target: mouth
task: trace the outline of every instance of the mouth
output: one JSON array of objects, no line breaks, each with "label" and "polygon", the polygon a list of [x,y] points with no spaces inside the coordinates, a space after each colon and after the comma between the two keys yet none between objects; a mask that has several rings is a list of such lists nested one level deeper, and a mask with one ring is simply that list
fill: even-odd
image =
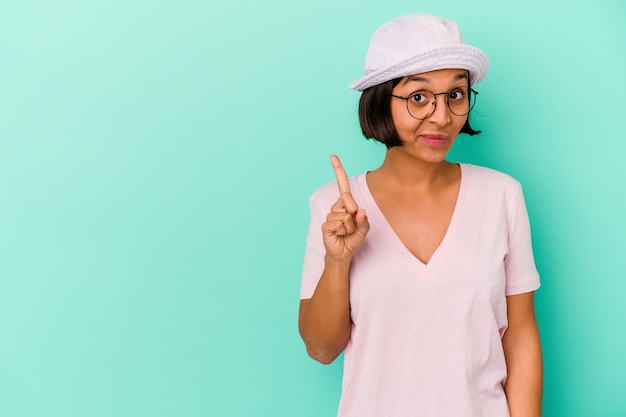
[{"label": "mouth", "polygon": [[443,134],[425,134],[420,136],[422,140],[427,146],[435,148],[440,148],[445,146],[448,142],[448,136]]}]

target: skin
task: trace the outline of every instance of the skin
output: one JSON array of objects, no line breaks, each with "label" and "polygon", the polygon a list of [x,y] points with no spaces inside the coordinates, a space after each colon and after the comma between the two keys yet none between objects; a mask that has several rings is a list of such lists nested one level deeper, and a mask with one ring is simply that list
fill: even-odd
[{"label": "skin", "polygon": [[[421,263],[427,264],[446,234],[455,206],[460,186],[461,175],[459,166],[444,160],[468,117],[451,114],[445,102],[445,95],[438,95],[435,112],[426,120],[418,120],[410,116],[403,100],[390,98],[392,119],[404,146],[388,149],[381,167],[367,174],[368,187],[388,222],[405,245]],[[299,329],[310,356],[324,364],[331,363],[344,349],[350,337],[349,269],[354,255],[365,239],[370,227],[364,210],[359,208],[351,193],[348,178],[338,157],[332,155],[331,160],[337,180],[340,196],[330,209],[322,229],[324,245],[326,250],[324,271],[312,298],[300,300]],[[541,415],[542,367],[540,340],[534,312],[533,292],[507,297],[509,326],[502,340],[508,372],[505,388],[512,417],[536,417]],[[418,90],[426,89],[437,93],[449,91],[456,87],[468,85],[467,71],[458,69],[445,69],[406,77],[393,89],[392,94],[406,97]]]}]

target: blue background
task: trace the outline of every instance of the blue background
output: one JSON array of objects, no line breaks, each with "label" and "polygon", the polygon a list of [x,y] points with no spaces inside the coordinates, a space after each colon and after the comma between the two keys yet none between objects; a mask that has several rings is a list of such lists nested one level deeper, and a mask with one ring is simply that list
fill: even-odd
[{"label": "blue background", "polygon": [[545,417],[626,416],[626,303],[624,155],[626,4],[620,0],[576,1],[340,1],[235,0],[229,2],[182,0],[1,1],[0,9],[0,417],[57,416],[334,416],[340,392],[341,361],[325,367],[308,358],[297,331],[298,292],[310,192],[334,177],[327,155],[339,153],[350,176],[378,166],[385,148],[361,137],[356,116],[358,94],[346,86],[361,74],[369,37],[378,26],[397,15],[425,11],[457,20],[467,41],[488,53],[491,63],[473,118],[482,135],[460,137],[449,159],[490,166],[512,175],[523,183],[532,224],[536,260],[543,284],[536,297],[545,358]]}]

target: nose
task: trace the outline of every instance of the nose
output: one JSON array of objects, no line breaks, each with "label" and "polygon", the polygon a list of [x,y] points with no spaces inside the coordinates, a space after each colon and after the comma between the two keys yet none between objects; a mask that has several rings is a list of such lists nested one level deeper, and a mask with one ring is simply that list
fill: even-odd
[{"label": "nose", "polygon": [[436,105],[433,114],[427,119],[439,126],[443,126],[451,122],[451,118],[450,111],[447,104],[447,97],[445,94],[439,95],[438,93],[435,98]]}]

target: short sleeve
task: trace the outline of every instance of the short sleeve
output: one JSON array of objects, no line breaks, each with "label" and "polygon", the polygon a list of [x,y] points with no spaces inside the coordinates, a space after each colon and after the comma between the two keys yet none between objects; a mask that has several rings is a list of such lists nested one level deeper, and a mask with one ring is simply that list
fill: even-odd
[{"label": "short sleeve", "polygon": [[331,206],[338,197],[338,192],[333,193],[333,189],[337,189],[336,185],[329,184],[314,192],[309,199],[310,215],[310,222],[306,241],[300,295],[300,299],[307,299],[311,298],[315,290],[323,272],[325,251],[321,227]]},{"label": "short sleeve", "polygon": [[508,238],[509,242],[509,250],[507,255],[504,260],[505,264],[506,284],[505,292],[507,296],[520,294],[537,290],[540,286],[540,279],[536,267],[533,254],[530,224],[526,206],[520,184],[514,194],[514,200],[508,220],[509,226]]}]

